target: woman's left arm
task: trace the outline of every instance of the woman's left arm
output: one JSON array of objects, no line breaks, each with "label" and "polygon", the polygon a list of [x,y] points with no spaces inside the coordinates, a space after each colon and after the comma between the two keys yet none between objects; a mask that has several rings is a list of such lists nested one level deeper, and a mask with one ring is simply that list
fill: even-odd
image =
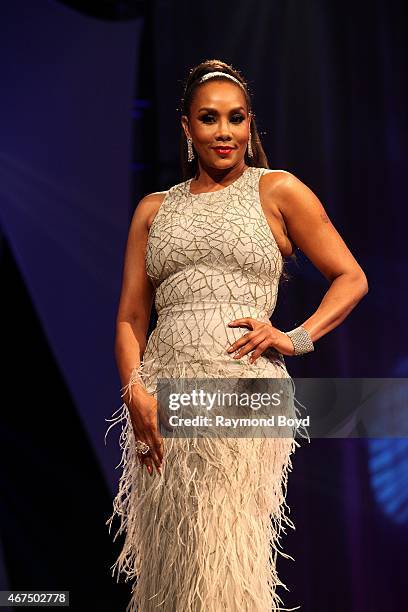
[{"label": "woman's left arm", "polygon": [[321,202],[311,190],[291,173],[287,173],[274,185],[273,194],[274,200],[279,207],[291,239],[296,245],[326,278],[331,284],[316,311],[301,324],[307,331],[314,342],[339,325],[368,292],[368,282],[364,272],[331,222]]},{"label": "woman's left arm", "polygon": [[[268,191],[268,200],[278,206],[286,225],[287,231],[292,241],[331,283],[317,310],[301,324],[307,331],[313,343],[338,326],[348,315],[368,291],[368,282],[364,272],[331,222],[321,202],[305,184],[289,172],[281,172],[277,181],[271,172],[271,187]],[[254,325],[251,319],[237,319],[232,325],[252,328],[252,332],[247,334],[232,345],[232,351],[243,347],[235,357],[239,358],[253,349],[255,360],[262,353],[266,346],[273,346],[285,355],[293,355],[293,345],[287,335],[276,328],[266,329],[264,324]]]}]

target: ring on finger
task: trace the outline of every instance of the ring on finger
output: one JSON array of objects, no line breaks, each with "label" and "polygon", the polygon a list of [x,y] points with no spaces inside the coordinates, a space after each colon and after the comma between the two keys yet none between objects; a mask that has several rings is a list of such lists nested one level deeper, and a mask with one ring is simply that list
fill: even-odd
[{"label": "ring on finger", "polygon": [[141,454],[146,455],[150,450],[150,446],[144,442],[140,440],[137,440],[135,445],[137,454]]}]

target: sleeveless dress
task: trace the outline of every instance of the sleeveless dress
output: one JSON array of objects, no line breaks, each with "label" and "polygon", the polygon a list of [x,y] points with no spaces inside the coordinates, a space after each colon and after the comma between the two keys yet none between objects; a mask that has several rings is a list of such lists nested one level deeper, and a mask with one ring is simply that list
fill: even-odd
[{"label": "sleeveless dress", "polygon": [[[276,587],[287,588],[278,578],[276,563],[278,554],[292,559],[281,550],[280,537],[286,526],[294,528],[285,499],[288,474],[292,468],[290,456],[299,445],[294,438],[164,438],[164,458],[161,478],[154,469],[152,477],[140,465],[134,446],[134,436],[127,408],[124,403],[112,416],[110,428],[118,423],[123,424],[120,439],[122,473],[111,516],[107,522],[110,531],[115,516],[121,521],[115,537],[124,532],[123,549],[112,569],[134,583],[127,612],[152,612],[160,609],[166,612],[268,612],[285,609]],[[148,340],[139,371],[146,389],[157,396],[157,378],[289,378],[283,355],[269,348],[252,365],[248,360],[250,353],[237,361],[225,349],[247,332],[247,328],[227,327],[229,321],[248,316],[267,323],[275,308],[283,260],[262,208],[259,196],[259,181],[262,174],[273,170],[249,166],[240,177],[228,186],[215,192],[190,194],[191,179],[169,188],[149,230],[145,260],[147,273],[155,288],[155,305],[159,319]]]}]

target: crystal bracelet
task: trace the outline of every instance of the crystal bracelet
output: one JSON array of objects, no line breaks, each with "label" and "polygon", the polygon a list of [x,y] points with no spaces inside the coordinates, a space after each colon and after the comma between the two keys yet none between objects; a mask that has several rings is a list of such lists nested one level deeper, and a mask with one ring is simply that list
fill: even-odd
[{"label": "crystal bracelet", "polygon": [[291,340],[294,347],[294,354],[297,356],[305,354],[314,351],[314,346],[309,334],[303,326],[299,326],[288,332],[284,332]]}]

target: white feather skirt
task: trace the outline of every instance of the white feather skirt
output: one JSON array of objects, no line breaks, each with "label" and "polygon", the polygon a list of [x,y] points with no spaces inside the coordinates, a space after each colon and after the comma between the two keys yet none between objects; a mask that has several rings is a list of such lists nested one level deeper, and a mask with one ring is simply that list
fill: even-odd
[{"label": "white feather skirt", "polygon": [[[110,532],[116,516],[120,523],[113,540],[124,533],[124,543],[121,553],[112,568],[112,575],[123,576],[125,581],[132,581],[132,593],[127,612],[150,612],[161,610],[168,612],[214,612],[229,611],[274,612],[285,609],[277,587],[287,588],[278,577],[276,564],[278,555],[293,559],[283,552],[280,540],[287,527],[295,528],[289,517],[290,510],[285,501],[288,475],[292,468],[291,455],[299,444],[294,438],[207,438],[203,437],[189,438],[164,437],[164,458],[161,477],[154,468],[152,476],[140,465],[134,444],[135,439],[127,407],[124,403],[114,414],[109,428],[121,423],[120,446],[123,454],[119,466],[123,468],[117,495],[113,503],[113,512],[107,523]],[[212,364],[211,376],[215,378],[260,376],[256,368],[243,359],[235,368]],[[161,373],[162,377],[191,378],[192,366],[179,365]],[[146,362],[142,361],[139,373],[147,389],[154,394],[151,384],[152,378],[144,372]],[[287,377],[287,371],[277,366],[274,377]],[[209,375],[208,368],[193,373],[203,378]],[[261,376],[272,377],[270,366]]]}]

